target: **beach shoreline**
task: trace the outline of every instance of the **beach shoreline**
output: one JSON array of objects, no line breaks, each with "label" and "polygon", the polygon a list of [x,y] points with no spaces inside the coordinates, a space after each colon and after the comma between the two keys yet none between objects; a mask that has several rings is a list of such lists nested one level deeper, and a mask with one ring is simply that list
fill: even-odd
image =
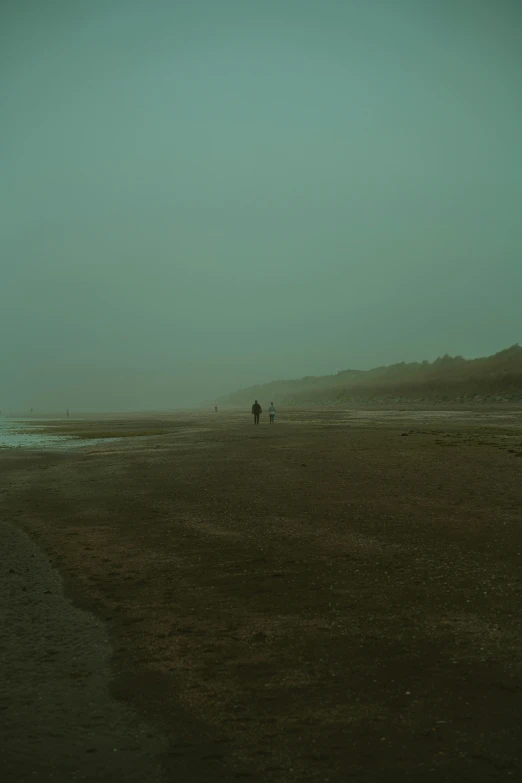
[{"label": "beach shoreline", "polygon": [[[480,412],[389,411],[372,417],[356,411],[294,410],[278,413],[276,425],[254,428],[249,416],[231,411],[126,419],[123,428],[163,434],[124,438],[65,452],[1,451],[1,512],[13,536],[25,531],[63,577],[67,595],[107,630],[112,648],[109,677],[112,697],[153,728],[162,770],[192,769],[186,780],[260,779],[269,781],[414,780],[497,780],[520,773],[522,674],[519,663],[522,644],[517,620],[522,572],[521,490],[522,412],[494,407]],[[104,430],[108,421],[101,418],[81,427]],[[39,664],[27,693],[36,693]]]}]

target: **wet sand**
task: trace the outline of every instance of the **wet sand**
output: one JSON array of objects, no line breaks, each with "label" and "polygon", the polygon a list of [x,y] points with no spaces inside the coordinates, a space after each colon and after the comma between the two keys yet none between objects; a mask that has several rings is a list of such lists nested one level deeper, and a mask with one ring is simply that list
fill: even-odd
[{"label": "wet sand", "polygon": [[[43,749],[53,734],[53,780],[72,780],[71,754],[83,779],[218,781],[245,779],[259,781],[496,781],[522,777],[522,635],[520,619],[522,588],[522,410],[494,408],[469,411],[293,411],[255,429],[250,417],[227,413],[134,418],[125,427],[164,434],[111,442],[67,452],[1,452],[0,491],[2,533],[11,544],[3,550],[3,582],[17,646],[7,655],[10,684],[4,678],[0,730],[10,736],[2,748],[13,781],[32,780],[38,749],[28,757],[18,750],[28,744]],[[44,636],[35,624],[47,616],[48,581],[59,604],[52,610],[54,663],[45,660]],[[98,723],[85,731],[100,738],[98,751],[84,749],[81,726],[89,724],[88,698],[80,688],[96,691]],[[61,597],[55,570],[30,582],[40,551],[63,576],[68,599]],[[129,756],[109,761],[113,729]],[[113,430],[115,421],[82,423],[82,429]],[[88,658],[70,667],[71,651],[82,649]],[[64,696],[56,710],[53,683]],[[24,710],[14,722],[10,715],[25,700]],[[32,718],[36,705],[46,721]],[[27,661],[17,674],[16,659]]]},{"label": "wet sand", "polygon": [[0,615],[2,628],[0,698],[0,765],[3,781],[36,780],[100,780],[160,781],[162,777],[161,759],[167,743],[124,704],[110,697],[109,688],[112,676],[110,665],[110,643],[105,625],[91,614],[77,609],[63,595],[61,577],[22,530],[7,523],[0,522]]}]

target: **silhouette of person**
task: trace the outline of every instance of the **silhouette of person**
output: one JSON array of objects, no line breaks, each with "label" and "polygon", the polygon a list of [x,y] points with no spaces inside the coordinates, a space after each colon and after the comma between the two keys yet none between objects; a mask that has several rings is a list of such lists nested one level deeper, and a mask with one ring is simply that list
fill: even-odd
[{"label": "silhouette of person", "polygon": [[254,422],[256,425],[259,424],[260,414],[262,413],[262,409],[260,404],[259,403],[256,399],[252,407],[252,413],[254,416]]}]

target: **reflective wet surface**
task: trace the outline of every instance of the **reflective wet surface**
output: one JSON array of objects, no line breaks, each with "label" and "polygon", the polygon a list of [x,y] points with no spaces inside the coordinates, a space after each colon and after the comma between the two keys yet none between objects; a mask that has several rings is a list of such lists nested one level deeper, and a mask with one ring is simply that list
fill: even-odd
[{"label": "reflective wet surface", "polygon": [[46,430],[51,422],[62,420],[40,419],[16,419],[0,418],[0,449],[15,448],[48,449],[68,449],[98,444],[102,442],[108,442],[116,439],[82,439],[59,435],[51,435],[43,431],[39,434],[38,429]]}]

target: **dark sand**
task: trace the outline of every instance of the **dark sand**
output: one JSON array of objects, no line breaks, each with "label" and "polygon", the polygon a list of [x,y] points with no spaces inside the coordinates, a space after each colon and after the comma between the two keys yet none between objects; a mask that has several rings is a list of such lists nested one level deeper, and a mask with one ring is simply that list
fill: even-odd
[{"label": "dark sand", "polygon": [[[0,688],[0,749],[9,782],[51,778],[55,781],[83,780],[276,781],[502,781],[522,779],[522,479],[522,410],[484,409],[471,412],[433,411],[293,412],[255,429],[250,418],[225,413],[82,423],[81,430],[164,433],[64,453],[7,452],[1,453],[2,591],[2,650],[7,671]],[[59,570],[75,606],[62,596],[55,567]],[[52,564],[48,563],[20,531],[26,531]]]},{"label": "dark sand", "polygon": [[1,781],[44,780],[119,780],[160,782],[162,778],[161,763],[167,744],[123,703],[110,698],[110,642],[105,625],[91,614],[77,609],[63,596],[60,576],[23,531],[5,522],[0,522],[0,613],[2,633],[0,639],[0,776]]}]

